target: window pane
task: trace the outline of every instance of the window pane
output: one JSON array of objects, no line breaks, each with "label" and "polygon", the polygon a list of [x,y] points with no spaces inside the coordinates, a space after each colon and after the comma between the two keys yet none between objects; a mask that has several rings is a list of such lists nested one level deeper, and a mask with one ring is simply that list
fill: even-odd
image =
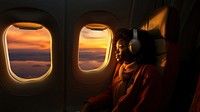
[{"label": "window pane", "polygon": [[[110,30],[106,25],[98,24],[89,24],[82,28],[79,38],[79,66],[81,70],[92,70],[97,69],[101,67],[104,67],[106,63],[108,60],[108,55],[110,50],[110,46],[111,36]],[[87,27],[88,26],[90,27]]]},{"label": "window pane", "polygon": [[[7,30],[5,37],[7,45],[8,51],[8,58],[10,66],[11,74],[15,77],[26,79],[38,78],[45,75],[49,70],[51,67],[51,53],[50,49],[51,41],[51,36],[49,32],[46,28],[39,24],[34,23],[20,24],[19,22],[19,25],[15,24],[11,25]],[[39,25],[41,27],[36,27]]]}]

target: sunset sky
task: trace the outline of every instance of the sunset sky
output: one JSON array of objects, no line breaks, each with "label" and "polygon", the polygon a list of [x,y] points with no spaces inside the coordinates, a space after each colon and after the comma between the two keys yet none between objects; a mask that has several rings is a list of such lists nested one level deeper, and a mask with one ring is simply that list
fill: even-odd
[{"label": "sunset sky", "polygon": [[30,78],[39,77],[46,73],[49,69],[50,65],[50,41],[51,37],[47,29],[45,28],[40,29],[36,30],[24,30],[11,26],[7,31],[6,40],[7,38],[7,43],[9,54],[10,63],[11,69],[17,76],[24,78]]},{"label": "sunset sky", "polygon": [[[7,34],[6,36],[9,54],[11,68],[14,73],[18,76],[22,77],[23,78],[28,78],[39,77],[48,71],[49,67],[51,66],[50,63],[50,44],[51,38],[50,34],[46,28],[44,28],[36,30],[23,30],[12,26],[7,30]],[[81,69],[88,70],[97,68],[102,65],[104,61],[107,45],[109,41],[109,35],[107,30],[100,31],[96,31],[88,29],[84,27],[81,31],[80,35],[79,46],[79,65]]]},{"label": "sunset sky", "polygon": [[108,48],[108,44],[110,37],[109,39],[109,34],[107,30],[100,31],[98,30],[92,30],[88,29],[85,27],[83,27],[82,31],[81,29],[79,44],[79,64],[80,68],[84,70],[88,70],[95,69],[99,67],[103,64],[105,57],[106,51],[107,46]]},{"label": "sunset sky", "polygon": [[83,27],[83,29],[81,31],[79,43],[79,48],[107,48],[108,40],[109,38],[108,37],[109,35],[107,30],[99,31],[92,30],[88,29],[85,27]]},{"label": "sunset sky", "polygon": [[49,51],[50,45],[50,38],[51,40],[50,34],[49,34],[47,29],[45,28],[40,29],[36,30],[21,30],[13,26],[11,26],[8,31],[7,34],[7,38],[9,50],[22,50],[45,51]]}]

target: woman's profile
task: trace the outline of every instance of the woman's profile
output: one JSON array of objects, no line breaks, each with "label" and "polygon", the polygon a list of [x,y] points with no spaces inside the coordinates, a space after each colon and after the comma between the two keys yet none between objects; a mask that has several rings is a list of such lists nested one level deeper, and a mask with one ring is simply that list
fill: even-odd
[{"label": "woman's profile", "polygon": [[108,88],[101,93],[96,96],[89,98],[82,108],[80,112],[97,112],[105,109],[109,109],[113,112],[158,112],[160,108],[161,104],[161,97],[162,93],[161,88],[161,78],[155,66],[154,66],[156,58],[155,52],[155,48],[153,40],[149,35],[147,31],[133,29],[119,28],[115,34],[115,51],[116,59],[118,63],[116,66],[112,81]]}]

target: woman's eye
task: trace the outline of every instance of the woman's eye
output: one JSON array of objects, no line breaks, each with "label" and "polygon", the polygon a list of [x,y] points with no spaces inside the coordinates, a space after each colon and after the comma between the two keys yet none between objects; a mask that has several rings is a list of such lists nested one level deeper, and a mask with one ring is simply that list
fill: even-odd
[{"label": "woman's eye", "polygon": [[124,46],[119,46],[119,49],[122,49],[123,47]]}]

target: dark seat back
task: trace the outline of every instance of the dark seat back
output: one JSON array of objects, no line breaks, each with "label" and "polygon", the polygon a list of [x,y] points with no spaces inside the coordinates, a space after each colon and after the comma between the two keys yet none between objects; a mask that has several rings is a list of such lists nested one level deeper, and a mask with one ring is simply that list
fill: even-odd
[{"label": "dark seat back", "polygon": [[178,36],[179,32],[179,16],[177,10],[172,7],[168,6],[164,7],[162,7],[156,10],[150,14],[147,19],[141,26],[140,28],[149,32],[151,36],[153,36],[155,41],[156,47],[157,58],[156,65],[159,70],[160,74],[162,75],[163,83],[163,103],[162,112],[167,111],[168,111],[169,104],[174,90],[174,88],[178,74],[179,68],[179,51],[177,45]]}]

